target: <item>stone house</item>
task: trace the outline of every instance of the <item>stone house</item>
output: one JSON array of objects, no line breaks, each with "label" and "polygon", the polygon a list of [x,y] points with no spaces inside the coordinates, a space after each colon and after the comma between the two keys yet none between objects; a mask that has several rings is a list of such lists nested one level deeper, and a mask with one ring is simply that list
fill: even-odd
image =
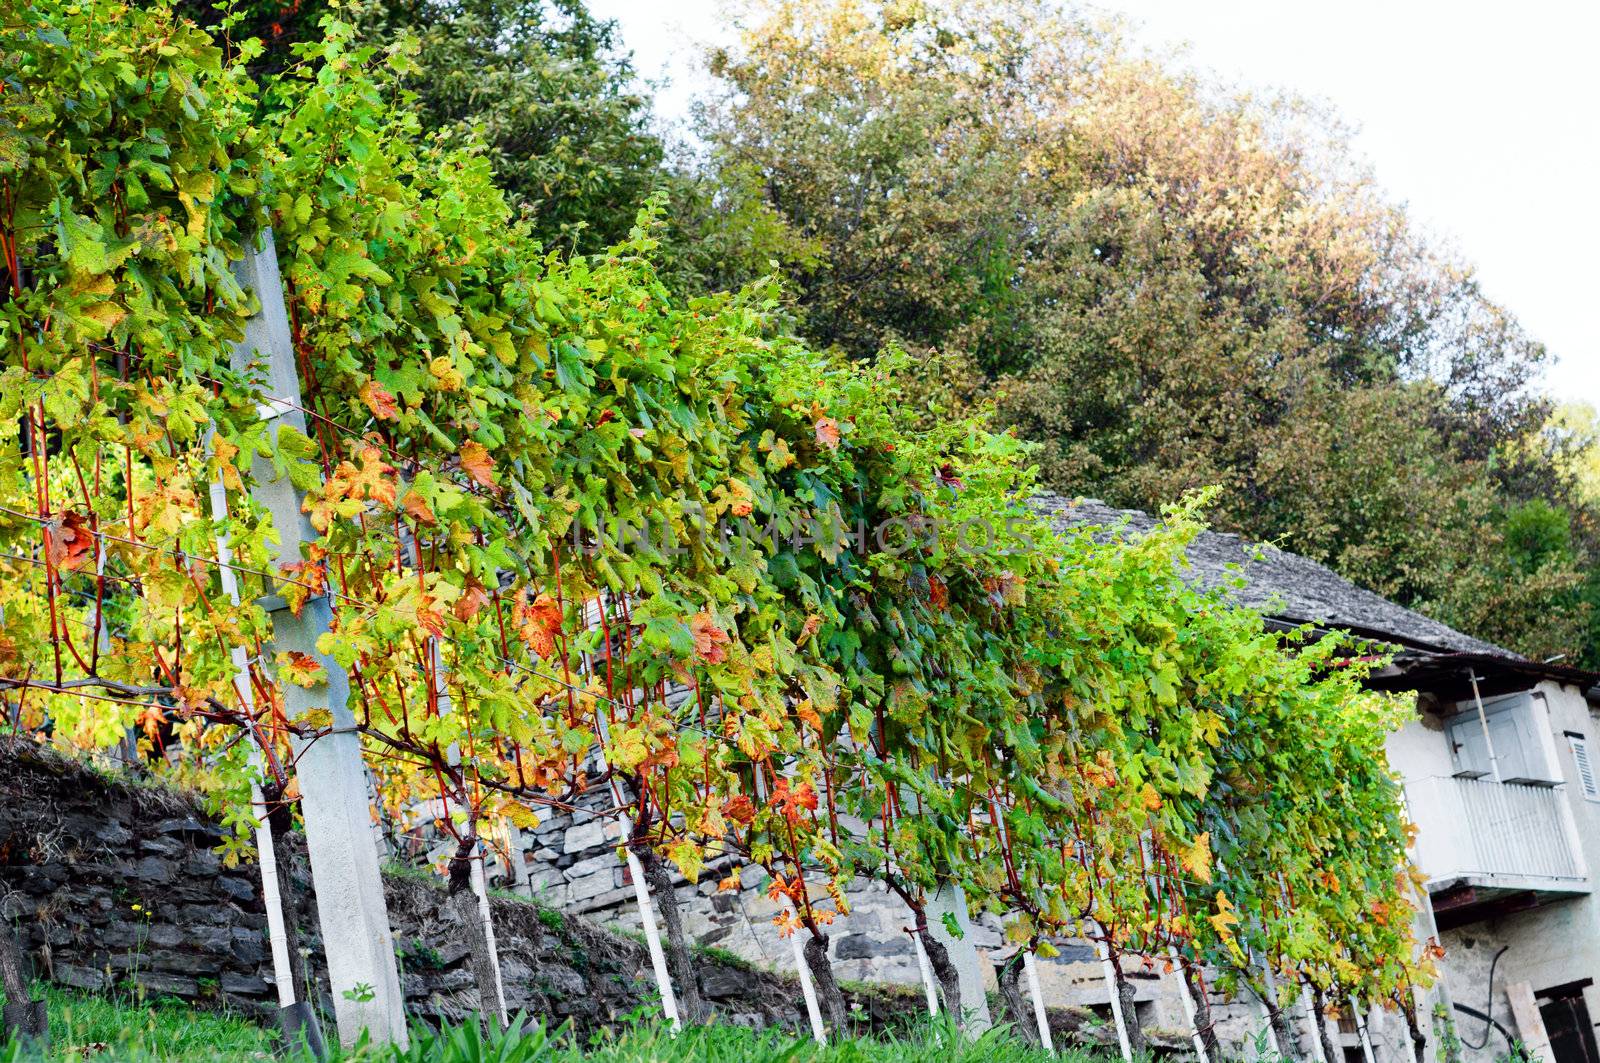
[{"label": "stone house", "polygon": [[[1600,745],[1594,744],[1600,675],[1524,657],[1471,637],[1360,588],[1311,560],[1229,534],[1205,532],[1189,548],[1190,574],[1204,584],[1221,586],[1286,630],[1307,625],[1390,646],[1394,659],[1369,685],[1413,699],[1416,716],[1389,741],[1390,765],[1403,783],[1409,816],[1420,831],[1413,856],[1427,879],[1419,937],[1437,937],[1446,950],[1441,979],[1418,1008],[1430,1058],[1442,1058],[1432,1017],[1449,1013],[1468,1062],[1506,1056],[1514,1039],[1526,1044],[1540,1063],[1600,1063],[1594,1028],[1600,1015],[1600,905],[1589,869],[1600,869]],[[638,924],[631,885],[615,855],[616,827],[609,819],[578,813],[553,816],[513,845],[523,858],[505,873],[548,903],[625,926]],[[848,893],[853,911],[831,928],[831,955],[842,980],[920,982],[904,906],[875,883],[857,882]],[[714,881],[727,872],[712,866],[698,884],[679,885],[687,932],[697,941],[779,970],[791,965],[790,951],[770,924],[777,906],[757,890],[717,894]],[[1047,1004],[1077,1006],[1109,1017],[1108,987],[1093,947],[1068,942],[1060,956],[1037,964]],[[1396,1011],[1341,1019],[1336,1038],[1349,1063],[1411,1063],[1408,1025]],[[1154,963],[1131,973],[1141,1025],[1185,1042],[1188,1028],[1179,979]],[[1036,507],[1060,523],[1139,531],[1153,527],[1155,518],[1095,502],[1043,496]],[[1213,999],[1219,1037],[1244,1054],[1260,1039],[1264,1016],[1259,1001]],[[998,925],[981,919],[966,937],[983,959],[1002,948]],[[1304,1004],[1284,1000],[1292,1027],[1301,1033],[1303,1058],[1318,1058]]]}]

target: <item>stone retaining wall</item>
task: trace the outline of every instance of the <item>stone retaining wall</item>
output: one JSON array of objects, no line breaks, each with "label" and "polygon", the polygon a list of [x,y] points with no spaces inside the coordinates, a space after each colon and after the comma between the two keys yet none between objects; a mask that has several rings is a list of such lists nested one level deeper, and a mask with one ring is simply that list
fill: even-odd
[{"label": "stone retaining wall", "polygon": [[[14,926],[40,977],[89,991],[135,991],[264,1014],[277,1005],[255,865],[226,867],[215,851],[224,835],[215,820],[191,797],[95,771],[24,741],[0,739],[0,915]],[[493,908],[509,1006],[553,1024],[569,1020],[584,1033],[623,1019],[654,1000],[655,986],[644,946],[585,920],[517,899],[496,897]],[[387,874],[386,891],[409,1015],[423,1019],[460,1018],[477,1009],[477,1000],[460,928],[443,906],[443,890],[423,873]],[[702,989],[721,1021],[800,1029],[805,1020],[798,987],[784,978],[707,958],[699,964]],[[906,994],[852,993],[865,1025],[881,1028],[914,1011]],[[302,908],[301,931],[314,968],[321,967],[313,898],[304,865],[289,884]],[[332,1009],[324,982],[315,993],[327,1013]]]},{"label": "stone retaining wall", "polygon": [[[13,923],[40,976],[89,991],[130,990],[264,1014],[277,1005],[255,865],[226,866],[216,853],[224,832],[195,798],[89,768],[23,740],[0,739],[0,916]],[[639,921],[614,818],[583,811],[554,815],[521,837],[522,873],[503,867],[496,885],[524,895],[493,899],[508,1005],[514,1010],[591,1032],[654,1004],[655,988],[646,951],[635,939]],[[696,963],[702,991],[721,1021],[802,1030],[807,1025],[788,947],[770,923],[778,908],[764,893],[760,869],[744,868],[744,891],[718,894],[714,885],[730,868],[725,859],[708,866],[698,883],[677,881],[687,931],[695,945],[719,950]],[[846,892],[853,911],[831,927],[830,955],[865,1030],[879,1030],[915,1019],[924,1010],[905,906],[875,883],[857,881]],[[386,892],[409,1015],[430,1020],[463,1018],[478,1007],[461,928],[444,906],[442,885],[427,870],[386,874]],[[1105,985],[1092,948],[1070,943],[1058,958],[1038,964],[1053,1024],[1063,1039],[1105,1043],[1115,1034],[1093,1018],[1107,1015]],[[1132,970],[1141,1022],[1159,1044],[1182,1050],[1188,1041],[1175,977],[1156,968]],[[286,885],[300,909],[299,926],[314,971],[322,966],[310,877],[301,859]],[[1216,999],[1225,1034],[1243,1035],[1253,1023],[1253,1009]],[[971,929],[981,957],[1000,945],[999,924],[980,918]],[[319,982],[314,997],[331,1013],[326,986]],[[610,799],[594,794],[592,808],[602,812]]]}]

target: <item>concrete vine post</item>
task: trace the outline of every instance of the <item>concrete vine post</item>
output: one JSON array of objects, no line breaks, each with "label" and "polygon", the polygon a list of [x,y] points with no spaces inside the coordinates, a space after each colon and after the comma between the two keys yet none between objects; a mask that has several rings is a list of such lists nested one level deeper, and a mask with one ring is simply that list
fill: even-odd
[{"label": "concrete vine post", "polygon": [[[318,661],[327,680],[313,688],[283,683],[284,713],[291,721],[317,710],[331,715],[332,728],[312,740],[296,740],[297,776],[319,918],[341,1044],[354,1045],[364,1031],[374,1044],[408,1043],[402,995],[368,802],[368,780],[354,718],[348,705],[349,681],[341,665],[317,649],[318,637],[331,628],[332,609],[327,595],[308,599],[297,616],[281,597],[270,596],[260,603],[272,617],[274,651],[302,653]],[[234,366],[242,370],[259,361],[265,364],[267,398],[260,415],[270,421],[272,442],[286,425],[304,434],[301,390],[271,230],[261,233],[259,248],[248,254],[236,271],[242,284],[257,295],[261,310],[246,323],[245,336],[233,355]],[[281,539],[277,561],[301,561],[301,547],[316,537],[302,508],[302,494],[269,458],[255,457],[253,499],[268,512]]]},{"label": "concrete vine post", "polygon": [[1024,973],[1028,982],[1033,1005],[1035,1021],[1038,1029],[1041,1046],[1047,1051],[1054,1052],[1053,1036],[1041,989],[1034,952],[1030,950],[1024,953]]},{"label": "concrete vine post", "polygon": [[[682,1030],[682,1022],[678,1010],[672,982],[653,909],[645,870],[641,861],[630,844],[625,844],[625,858],[635,892],[635,900],[639,911],[653,970],[661,996],[663,1013],[675,1033]],[[620,813],[620,821],[625,839],[631,837],[633,830],[631,819],[626,813]]]},{"label": "concrete vine post", "polygon": [[939,1012],[938,989],[931,967],[927,951],[923,944],[921,934],[913,929],[910,934],[917,960],[919,972],[924,990],[927,1009],[930,1016],[937,1016]]},{"label": "concrete vine post", "polygon": [[1197,1001],[1194,989],[1189,980],[1189,973],[1180,954],[1175,946],[1169,946],[1169,956],[1178,970],[1180,994],[1185,1013],[1191,1029],[1191,1039],[1198,1063],[1211,1063],[1210,1057],[1199,1014],[1204,1001]]},{"label": "concrete vine post", "polygon": [[826,1045],[827,1041],[826,1030],[810,970],[797,932],[789,934],[789,938],[793,959],[801,986],[804,1001],[813,1038],[818,1045]]},{"label": "concrete vine post", "polygon": [[1312,992],[1311,984],[1309,981],[1302,983],[1299,1001],[1305,1013],[1312,1050],[1312,1057],[1315,1063],[1330,1063],[1323,1041]]},{"label": "concrete vine post", "polygon": [[1269,1050],[1274,1058],[1291,1059],[1298,1057],[1291,1054],[1294,1048],[1288,1041],[1285,1031],[1280,1031],[1282,1019],[1275,979],[1267,962],[1263,959],[1262,966],[1265,992],[1257,997],[1261,1007],[1262,1018],[1267,1037]]},{"label": "concrete vine post", "polygon": [[1353,995],[1349,1000],[1349,1004],[1357,1029],[1363,1055],[1364,1063],[1376,1063],[1376,1057],[1371,1040],[1368,1022],[1368,1015],[1363,1013]]},{"label": "concrete vine post", "polygon": [[[804,947],[800,939],[798,930],[792,930],[788,935],[797,975],[801,985],[803,997],[813,1038],[820,1045],[825,1045],[827,1041],[826,1028],[816,987]],[[757,769],[754,773],[753,780],[758,800],[764,803],[768,800],[768,792],[763,773]],[[793,911],[791,906],[786,905],[783,913],[787,924],[793,926]]]},{"label": "concrete vine post", "polygon": [[[1047,1050],[1053,1051],[1053,1041],[1037,972],[1033,950],[1025,945],[1023,949],[1023,969],[1028,983],[1039,1044]],[[1010,842],[1002,808],[997,798],[991,798],[991,805],[996,824],[1002,843],[1009,848]],[[1022,1021],[1020,1014],[1017,1021]]]}]

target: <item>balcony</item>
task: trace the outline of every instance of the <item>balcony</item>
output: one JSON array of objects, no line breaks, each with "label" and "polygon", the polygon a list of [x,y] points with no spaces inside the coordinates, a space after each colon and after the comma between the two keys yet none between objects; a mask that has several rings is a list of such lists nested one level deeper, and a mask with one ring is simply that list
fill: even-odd
[{"label": "balcony", "polygon": [[1474,903],[1518,893],[1565,894],[1590,892],[1587,871],[1579,850],[1565,792],[1556,788],[1455,777],[1431,777],[1405,783],[1408,812],[1418,831],[1413,857],[1426,876],[1430,894],[1465,891]]}]

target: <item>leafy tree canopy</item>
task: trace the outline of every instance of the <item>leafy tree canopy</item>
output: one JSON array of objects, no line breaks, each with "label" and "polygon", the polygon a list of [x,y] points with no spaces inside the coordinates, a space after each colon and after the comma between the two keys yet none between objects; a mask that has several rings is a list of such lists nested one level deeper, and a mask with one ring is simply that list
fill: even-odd
[{"label": "leafy tree canopy", "polygon": [[422,126],[452,144],[475,143],[491,160],[497,182],[514,206],[529,217],[532,234],[550,248],[589,254],[625,238],[639,209],[662,178],[662,143],[649,129],[650,111],[613,21],[593,17],[580,0],[359,0],[351,5],[323,0],[245,0],[220,5],[213,0],[180,0],[180,11],[205,26],[221,29],[224,18],[233,20],[227,31],[234,39],[260,38],[266,45],[251,67],[266,80],[274,79],[294,62],[296,45],[323,38],[319,20],[332,10],[351,23],[366,43],[382,47],[404,36],[415,36],[419,46],[405,82]]},{"label": "leafy tree canopy", "polygon": [[[895,343],[922,354],[930,415],[991,400],[1003,421],[1037,442],[1043,478],[1056,489],[1150,510],[1186,489],[1220,483],[1219,521],[1324,561],[1361,584],[1520,650],[1547,655],[1586,648],[1586,609],[1577,593],[1590,523],[1561,453],[1573,437],[1549,430],[1550,403],[1533,386],[1546,351],[1481,291],[1471,270],[1440,250],[1374,185],[1332,117],[1296,99],[1241,95],[1138,52],[1115,22],[1012,0],[971,3],[786,0],[748,18],[738,46],[709,58],[726,91],[702,112],[714,208],[695,222],[710,236],[687,251],[692,269],[723,283],[784,263],[795,274],[793,302],[809,337],[864,359]],[[1528,569],[1518,514],[1530,499],[1549,498],[1571,544]]]}]

